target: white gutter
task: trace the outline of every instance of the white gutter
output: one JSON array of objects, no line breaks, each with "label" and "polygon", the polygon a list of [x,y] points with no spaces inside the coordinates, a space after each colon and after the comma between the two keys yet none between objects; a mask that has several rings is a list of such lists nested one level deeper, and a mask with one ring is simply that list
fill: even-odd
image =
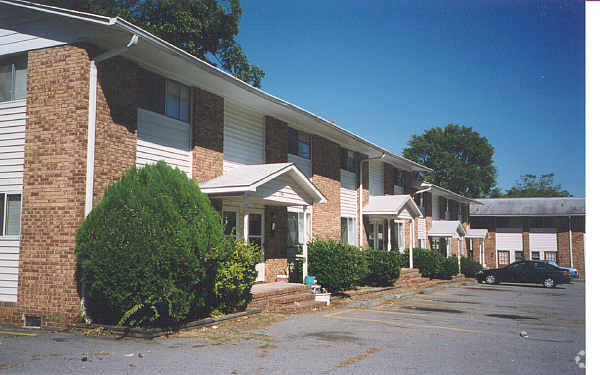
[{"label": "white gutter", "polygon": [[138,37],[135,33],[131,38],[127,45],[104,52],[90,61],[89,97],[88,112],[88,129],[86,163],[86,183],[85,206],[85,217],[91,212],[93,205],[94,166],[95,160],[95,146],[96,124],[97,87],[97,69],[96,64],[118,55],[122,53],[129,48],[138,43]]},{"label": "white gutter", "polygon": [[570,268],[573,268],[573,260],[572,241],[572,218],[573,217],[569,216],[569,245],[570,263]]},{"label": "white gutter", "polygon": [[363,219],[362,215],[363,211],[363,163],[372,160],[383,160],[386,155],[387,154],[383,153],[379,157],[371,158],[367,158],[360,161],[359,166],[359,173],[360,177],[359,186],[359,221],[359,248],[363,248],[363,225],[362,223]]}]

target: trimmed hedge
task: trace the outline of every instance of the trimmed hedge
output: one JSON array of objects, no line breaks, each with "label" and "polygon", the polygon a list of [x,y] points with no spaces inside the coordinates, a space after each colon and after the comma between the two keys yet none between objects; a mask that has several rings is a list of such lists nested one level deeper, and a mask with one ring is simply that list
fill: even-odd
[{"label": "trimmed hedge", "polygon": [[461,257],[461,273],[468,277],[472,278],[476,276],[477,273],[483,269],[482,265],[478,262],[470,258],[466,257]]},{"label": "trimmed hedge", "polygon": [[419,269],[423,277],[436,278],[439,274],[441,270],[441,264],[444,258],[439,252],[432,250],[420,248],[413,248],[413,263],[414,267]]},{"label": "trimmed hedge", "polygon": [[440,271],[435,277],[441,279],[450,279],[454,276],[458,274],[459,270],[458,262],[458,258],[455,256],[450,256],[452,257],[442,258],[440,265]]},{"label": "trimmed hedge", "polygon": [[[87,313],[96,323],[115,324],[143,327],[168,327],[205,316],[216,310],[231,311],[245,304],[246,290],[251,284],[255,261],[250,254],[252,250],[225,241],[220,216],[212,207],[207,196],[201,192],[197,185],[182,172],[160,162],[140,168],[132,168],[123,175],[120,181],[108,186],[101,201],[84,220],[77,233],[75,254],[78,262],[78,277],[83,284]],[[228,262],[231,255],[239,261]]]},{"label": "trimmed hedge", "polygon": [[362,253],[357,247],[333,240],[315,239],[308,243],[308,274],[316,277],[319,284],[330,292],[339,292],[344,290],[356,288],[364,279],[368,271],[367,265],[364,257]]},{"label": "trimmed hedge", "polygon": [[363,251],[368,269],[367,275],[364,280],[365,284],[373,286],[391,286],[396,282],[400,275],[400,270],[402,262],[400,253],[395,251],[377,250],[367,250]]}]

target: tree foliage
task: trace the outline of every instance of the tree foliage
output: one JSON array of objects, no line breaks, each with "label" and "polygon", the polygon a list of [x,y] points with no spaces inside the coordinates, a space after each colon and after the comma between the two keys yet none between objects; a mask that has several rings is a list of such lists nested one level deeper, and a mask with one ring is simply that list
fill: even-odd
[{"label": "tree foliage", "polygon": [[487,139],[469,127],[459,125],[449,124],[445,128],[437,127],[427,130],[421,135],[413,135],[409,141],[408,146],[404,151],[404,156],[412,160],[431,168],[432,172],[424,174],[424,178],[428,181],[457,193],[470,197],[476,198],[488,195],[496,183],[496,170],[493,164],[494,149]]},{"label": "tree foliage", "polygon": [[201,59],[230,72],[238,78],[260,88],[261,81],[265,74],[258,66],[250,64],[241,47],[235,39],[239,31],[238,25],[242,12],[239,0],[82,0],[38,0],[39,3],[112,17],[120,17],[142,28]]},{"label": "tree foliage", "polygon": [[560,184],[554,184],[554,173],[550,173],[538,176],[531,174],[522,175],[518,181],[516,181],[515,185],[509,189],[504,194],[500,193],[498,197],[514,198],[523,197],[569,197],[572,195],[566,190],[564,190]]}]

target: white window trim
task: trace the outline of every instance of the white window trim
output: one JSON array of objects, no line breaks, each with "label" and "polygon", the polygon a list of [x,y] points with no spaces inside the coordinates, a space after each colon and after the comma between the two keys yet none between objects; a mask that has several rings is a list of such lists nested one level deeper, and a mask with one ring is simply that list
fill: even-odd
[{"label": "white window trim", "polygon": [[[5,197],[3,211],[4,209],[4,216],[3,220],[2,233],[0,233],[0,239],[5,240],[20,240],[21,235],[4,235],[4,231],[6,230],[6,216],[7,200]],[[0,191],[0,194],[11,195],[21,195],[20,217],[19,228],[19,234],[22,230],[22,221],[23,199],[23,194],[22,190],[12,190],[10,191]]]}]

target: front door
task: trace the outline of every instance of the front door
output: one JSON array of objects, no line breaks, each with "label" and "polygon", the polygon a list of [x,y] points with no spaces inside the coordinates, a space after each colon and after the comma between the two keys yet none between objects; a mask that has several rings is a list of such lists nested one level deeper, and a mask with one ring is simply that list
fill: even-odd
[{"label": "front door", "polygon": [[499,250],[498,253],[498,267],[500,268],[508,265],[509,263],[510,265],[510,251],[505,251]]}]

